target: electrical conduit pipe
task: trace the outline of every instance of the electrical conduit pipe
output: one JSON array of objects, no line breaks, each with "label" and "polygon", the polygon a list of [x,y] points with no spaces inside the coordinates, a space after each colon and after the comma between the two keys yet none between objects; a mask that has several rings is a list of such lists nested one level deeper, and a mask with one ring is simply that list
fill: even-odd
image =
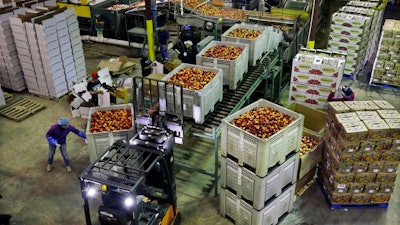
[{"label": "electrical conduit pipe", "polygon": [[115,45],[131,47],[138,48],[142,48],[143,44],[139,43],[131,42],[129,45],[129,42],[124,40],[113,39],[109,38],[105,38],[102,34],[98,34],[97,36],[83,35],[81,36],[81,40],[84,41],[91,41],[101,43],[111,44]]}]

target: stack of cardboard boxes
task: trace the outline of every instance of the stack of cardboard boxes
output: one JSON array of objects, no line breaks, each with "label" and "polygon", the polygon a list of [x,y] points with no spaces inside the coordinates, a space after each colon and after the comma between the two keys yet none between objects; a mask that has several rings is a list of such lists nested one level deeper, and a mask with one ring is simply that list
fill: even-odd
[{"label": "stack of cardboard boxes", "polygon": [[391,20],[387,19],[382,29],[382,33],[379,45],[378,52],[374,64],[371,77],[370,84],[383,84],[387,85],[400,86],[400,64],[398,63],[400,60],[400,20]]},{"label": "stack of cardboard boxes", "polygon": [[1,85],[0,87],[0,106],[2,106],[6,104],[5,97],[3,92],[1,88]]},{"label": "stack of cardboard boxes", "polygon": [[328,50],[343,51],[347,53],[346,64],[343,72],[348,75],[353,75],[355,80],[357,74],[361,71],[363,67],[373,53],[371,49],[373,49],[377,46],[376,42],[379,37],[379,32],[386,2],[367,2],[351,1],[332,15],[330,30],[330,39],[328,43]]},{"label": "stack of cardboard boxes", "polygon": [[16,43],[19,60],[22,66],[23,75],[29,92],[43,96],[48,96],[54,98],[58,98],[69,92],[72,88],[73,84],[86,78],[86,70],[79,30],[78,22],[73,8],[66,9],[41,3],[36,5],[34,9],[28,9],[22,12],[16,13],[9,18],[11,23],[11,28]]},{"label": "stack of cardboard boxes", "polygon": [[21,91],[27,88],[23,74],[21,65],[20,60],[18,56],[17,48],[19,43],[18,39],[14,38],[15,34],[12,32],[11,28],[10,17],[16,13],[21,11],[16,11],[4,10],[4,12],[0,12],[0,36],[2,41],[0,43],[0,80],[2,86],[11,90],[17,91]]},{"label": "stack of cardboard boxes", "polygon": [[301,49],[300,51],[293,60],[289,98],[290,103],[294,102],[302,104],[310,108],[326,111],[328,104],[327,99],[329,94],[333,88],[338,88],[340,84],[343,74],[343,70],[345,62],[345,55],[343,54],[331,51],[326,51],[307,49]]},{"label": "stack of cardboard boxes", "polygon": [[400,113],[394,109],[395,108],[385,101],[354,101],[350,102],[329,102],[328,117],[324,134],[325,143],[323,151],[323,158],[318,176],[323,186],[325,192],[331,204],[337,204],[341,205],[356,204],[364,205],[375,204],[387,204],[394,189],[396,176],[396,170],[400,160]]}]

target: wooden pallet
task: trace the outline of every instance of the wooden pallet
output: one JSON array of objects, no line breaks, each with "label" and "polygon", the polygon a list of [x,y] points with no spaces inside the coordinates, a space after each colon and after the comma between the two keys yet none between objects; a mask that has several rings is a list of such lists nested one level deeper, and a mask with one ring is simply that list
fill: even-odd
[{"label": "wooden pallet", "polygon": [[7,92],[3,92],[6,103],[7,104],[13,99],[13,95]]},{"label": "wooden pallet", "polygon": [[4,107],[0,109],[0,115],[4,116],[15,121],[20,122],[30,116],[45,108],[43,105],[32,101],[21,98],[20,98],[13,103]]}]

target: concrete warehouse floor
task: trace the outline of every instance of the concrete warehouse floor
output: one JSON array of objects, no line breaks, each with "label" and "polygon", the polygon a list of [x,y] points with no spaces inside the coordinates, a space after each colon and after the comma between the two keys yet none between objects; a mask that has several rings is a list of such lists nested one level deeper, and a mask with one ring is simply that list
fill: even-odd
[{"label": "concrete warehouse floor", "polygon": [[[71,119],[71,124],[82,130],[86,125],[86,119],[78,118],[72,118],[66,97],[56,101],[34,96],[25,92],[13,94],[14,98],[22,97],[45,105],[45,109],[20,122],[16,122],[0,116],[0,193],[3,197],[0,201],[0,213],[12,214],[11,225],[84,225],[85,221],[79,182],[77,176],[89,163],[87,146],[83,140],[73,134],[68,135],[68,152],[71,159],[72,173],[66,173],[59,151],[55,156],[54,169],[50,174],[46,170],[48,147],[45,135],[51,124],[55,123],[59,117],[65,116]],[[280,225],[344,225],[348,224],[357,225],[391,225],[400,224],[399,210],[400,206],[400,180],[398,176],[396,184],[396,189],[392,195],[388,208],[353,208],[331,209],[326,202],[318,184],[313,182],[294,202],[294,210],[281,220]],[[182,214],[182,225],[207,225],[211,224],[228,225],[234,223],[218,215],[219,205],[219,196],[215,197],[213,191],[207,192],[202,191],[210,182],[210,177],[197,173],[180,170],[176,175],[177,183],[178,207]],[[364,70],[360,80],[354,81],[344,78],[342,83],[350,85],[356,94],[356,100],[385,99],[400,110],[400,89],[369,87],[367,82],[371,65]],[[191,151],[196,153],[196,157],[188,158],[187,163],[200,166],[207,171],[213,168],[213,153],[210,141],[192,137],[185,140],[185,146],[176,146],[177,161],[184,151]],[[114,56],[137,56],[137,52],[127,48],[109,45],[92,43],[84,43],[84,50],[88,71],[92,70],[99,61]],[[132,73],[140,73],[140,65]]]}]

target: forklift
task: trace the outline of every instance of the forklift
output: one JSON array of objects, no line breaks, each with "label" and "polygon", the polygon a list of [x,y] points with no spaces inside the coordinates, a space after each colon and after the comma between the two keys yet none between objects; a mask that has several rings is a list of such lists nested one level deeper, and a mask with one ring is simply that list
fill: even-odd
[{"label": "forklift", "polygon": [[[170,128],[171,124],[182,127],[183,123],[183,114],[180,121],[175,119],[171,122],[165,121],[167,113],[158,111],[155,107],[160,99],[151,105],[147,104],[143,100],[139,102],[137,100],[146,97],[138,93],[143,93],[143,85],[138,86],[134,85],[138,90],[134,91],[135,113],[138,131],[129,141],[119,140],[113,144],[81,173],[79,177],[85,213],[86,225],[98,224],[103,225],[180,225],[181,215],[177,207],[176,187],[174,169],[173,147],[179,134]],[[155,82],[161,94],[165,96],[166,86],[177,85],[155,80],[144,82],[144,77],[134,81],[151,84]],[[96,214],[98,219],[92,218],[90,214]],[[145,111],[146,116],[141,113]]]}]

